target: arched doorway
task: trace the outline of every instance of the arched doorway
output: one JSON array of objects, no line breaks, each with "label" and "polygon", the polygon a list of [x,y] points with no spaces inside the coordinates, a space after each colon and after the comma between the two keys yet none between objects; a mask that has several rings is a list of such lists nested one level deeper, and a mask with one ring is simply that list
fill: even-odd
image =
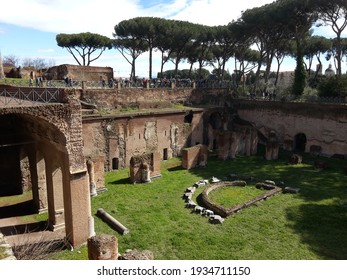
[{"label": "arched doorway", "polygon": [[[64,224],[65,229],[64,238],[73,246],[78,246],[86,242],[94,231],[91,212],[90,192],[83,148],[82,122],[81,113],[80,92],[72,90],[66,91],[61,89],[54,92],[49,100],[40,96],[31,96],[22,95],[19,88],[16,97],[24,99],[22,104],[13,97],[9,102],[0,104],[0,168],[0,178],[7,178],[0,182],[0,186],[7,185],[2,189],[10,195],[26,190],[25,183],[31,181],[32,193],[32,203],[36,212],[48,210],[48,217],[42,217],[52,223],[54,229]],[[8,212],[0,205],[0,214]],[[47,193],[41,192],[40,188],[45,188]],[[25,174],[26,179],[22,180],[21,174]],[[11,163],[7,159],[6,154],[11,158]],[[44,104],[39,101],[46,101],[51,102]],[[5,197],[4,203],[10,201]],[[28,99],[33,99],[32,104]],[[3,227],[2,220],[0,226]]]},{"label": "arched doorway", "polygon": [[306,148],[307,138],[305,134],[303,133],[299,133],[295,135],[294,144],[294,150],[298,152],[305,152]]},{"label": "arched doorway", "polygon": [[221,116],[220,112],[214,112],[210,115],[209,122],[210,124],[214,130],[221,130],[223,128],[223,124],[222,115]]},{"label": "arched doorway", "polygon": [[[81,164],[81,168],[71,167],[71,159],[75,160],[68,151],[67,137],[61,128],[69,125],[63,117],[59,127],[52,123],[46,118],[39,117],[41,113],[28,110],[28,113],[10,113],[0,114],[0,178],[7,178],[0,182],[1,189],[0,198],[0,229],[8,240],[20,240],[16,235],[24,233],[31,233],[35,231],[45,231],[44,235],[51,233],[60,238],[66,237],[73,246],[84,243],[89,235],[89,220],[90,206],[89,191],[86,173]],[[25,215],[30,217],[24,221],[20,217]],[[36,216],[43,212],[49,212],[46,214]],[[33,229],[28,224],[36,226]],[[9,205],[8,200],[14,202]],[[20,208],[15,209],[18,205]]]}]

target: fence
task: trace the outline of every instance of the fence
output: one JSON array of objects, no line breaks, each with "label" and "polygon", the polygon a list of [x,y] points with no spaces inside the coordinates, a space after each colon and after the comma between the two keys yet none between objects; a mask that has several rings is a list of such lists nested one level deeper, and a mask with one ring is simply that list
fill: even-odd
[{"label": "fence", "polygon": [[45,80],[36,85],[36,81],[31,81],[27,79],[12,79],[7,81],[3,81],[2,84],[18,87],[53,88],[70,88],[82,89],[82,87],[86,89],[102,89],[125,88],[194,88],[192,87],[201,88],[230,88],[233,84],[229,81],[205,80],[200,80],[194,81],[190,79],[146,79],[138,78],[134,79],[120,78],[120,79],[105,81],[107,80],[94,81],[90,81],[68,80],[69,81],[61,80]]},{"label": "fence", "polygon": [[0,105],[5,106],[27,105],[31,105],[37,103],[37,102],[42,103],[58,103],[60,99],[60,90],[56,88],[57,89],[47,88],[6,88],[1,90],[0,91]]},{"label": "fence", "polygon": [[303,103],[308,103],[329,104],[336,104],[347,105],[347,97],[330,97],[308,96],[300,96],[288,95],[277,97],[273,95],[266,96],[246,95],[234,95],[232,96],[236,99],[247,100],[252,100],[261,102],[272,101],[282,102]]},{"label": "fence", "polygon": [[138,88],[177,88],[179,89],[186,88],[227,89],[227,92],[235,99],[241,99],[261,101],[270,101],[293,102],[331,104],[340,104],[347,105],[347,97],[330,97],[308,96],[300,96],[300,97],[289,95],[284,96],[266,95],[259,96],[248,93],[249,94],[239,94],[231,89],[233,89],[232,83],[227,81],[223,82],[207,80],[196,81],[192,81],[188,79],[174,79],[170,80],[162,79],[154,79],[150,80],[142,79],[131,80],[124,79],[116,81],[112,80],[107,82],[105,81],[69,81],[68,83],[62,80],[45,81],[38,87],[31,86],[31,87],[20,85],[23,87],[6,88],[2,90],[0,88],[0,105],[23,105],[36,102],[49,103],[60,102],[60,93],[62,88],[91,89]]}]

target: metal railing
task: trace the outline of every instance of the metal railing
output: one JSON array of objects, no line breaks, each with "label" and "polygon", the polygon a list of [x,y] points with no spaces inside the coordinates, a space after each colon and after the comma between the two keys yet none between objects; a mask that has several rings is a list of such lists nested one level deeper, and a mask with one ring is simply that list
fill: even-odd
[{"label": "metal railing", "polygon": [[46,80],[40,81],[40,84],[36,84],[36,81],[25,79],[12,79],[3,83],[3,84],[17,87],[46,88],[73,88],[80,89],[83,87],[86,89],[102,89],[125,88],[192,88],[194,84],[195,88],[230,88],[232,83],[229,81],[205,80],[198,80],[194,81],[190,79],[143,79],[139,78],[135,79],[131,79],[121,78],[123,79],[109,80],[92,81],[68,80],[69,81],[61,80]]},{"label": "metal railing", "polygon": [[58,103],[60,99],[60,90],[52,88],[16,88],[12,89],[4,89],[0,90],[0,105],[5,106],[15,106],[31,105],[37,103]]},{"label": "metal railing", "polygon": [[0,104],[7,105],[11,103],[21,105],[25,103],[32,102],[50,103],[59,102],[60,89],[69,88],[81,89],[83,87],[86,89],[103,89],[126,88],[185,88],[226,89],[229,94],[235,99],[242,99],[260,101],[272,101],[293,102],[310,103],[333,104],[347,104],[347,97],[320,97],[316,95],[305,96],[305,95],[299,97],[291,95],[276,96],[272,94],[266,95],[257,95],[249,93],[237,93],[230,81],[226,81],[222,82],[214,80],[207,80],[193,81],[189,79],[154,79],[150,80],[142,79],[129,80],[125,79],[120,80],[102,81],[71,81],[67,82],[63,80],[56,80],[44,81],[37,87],[33,85],[30,86],[16,83],[12,84],[15,88],[6,88],[0,91]]},{"label": "metal railing", "polygon": [[308,103],[329,104],[336,104],[347,105],[347,97],[331,97],[309,96],[296,96],[292,95],[278,96],[272,96],[274,95],[266,96],[259,96],[253,95],[239,94],[241,95],[236,94],[232,94],[232,97],[236,99],[247,100],[252,100],[262,102],[274,101],[281,102],[302,103]]}]

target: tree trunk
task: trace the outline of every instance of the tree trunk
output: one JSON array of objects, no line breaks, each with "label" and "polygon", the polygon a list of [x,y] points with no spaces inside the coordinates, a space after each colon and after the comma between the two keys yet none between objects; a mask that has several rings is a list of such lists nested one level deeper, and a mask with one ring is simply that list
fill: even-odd
[{"label": "tree trunk", "polygon": [[6,78],[5,77],[3,66],[3,63],[1,53],[0,51],[0,79]]}]

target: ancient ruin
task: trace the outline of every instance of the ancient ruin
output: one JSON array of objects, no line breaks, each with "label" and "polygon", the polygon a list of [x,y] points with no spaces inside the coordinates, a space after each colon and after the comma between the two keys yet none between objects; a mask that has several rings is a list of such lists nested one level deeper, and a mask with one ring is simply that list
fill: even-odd
[{"label": "ancient ruin", "polygon": [[88,250],[88,256],[89,260],[117,260],[119,255],[118,252],[118,242],[117,238],[113,235],[99,234],[101,235],[96,235],[89,238],[88,238],[87,242]]},{"label": "ancient ruin", "polygon": [[71,246],[78,246],[86,242],[94,233],[90,202],[91,196],[95,196],[104,187],[104,172],[130,167],[130,180],[135,183],[149,182],[154,177],[160,176],[160,162],[178,156],[183,157],[183,168],[203,167],[207,165],[209,150],[215,151],[218,157],[223,160],[241,155],[255,155],[260,144],[266,148],[265,159],[274,160],[278,157],[278,149],[282,148],[297,153],[310,152],[320,156],[329,156],[338,155],[345,158],[347,149],[346,134],[347,117],[345,104],[309,104],[311,110],[307,110],[307,104],[284,102],[234,99],[227,88],[147,88],[108,88],[102,89],[80,88],[63,89],[51,88],[19,88],[7,86],[0,86],[0,127],[1,131],[0,144],[0,172],[2,179],[0,185],[0,195],[5,196],[19,194],[32,189],[34,212],[48,212],[48,226],[51,231],[65,231],[65,235]]},{"label": "ancient ruin", "polygon": [[199,144],[199,145],[194,146],[189,148],[186,148],[182,150],[182,167],[189,170],[189,169],[197,167],[205,167],[207,166],[208,158],[208,148],[204,145]]},{"label": "ancient ruin", "polygon": [[130,160],[130,181],[133,183],[149,183],[153,177],[154,178],[161,176],[160,175],[160,159],[159,154],[160,153],[156,152],[154,153],[146,154],[135,156],[133,156]]}]

